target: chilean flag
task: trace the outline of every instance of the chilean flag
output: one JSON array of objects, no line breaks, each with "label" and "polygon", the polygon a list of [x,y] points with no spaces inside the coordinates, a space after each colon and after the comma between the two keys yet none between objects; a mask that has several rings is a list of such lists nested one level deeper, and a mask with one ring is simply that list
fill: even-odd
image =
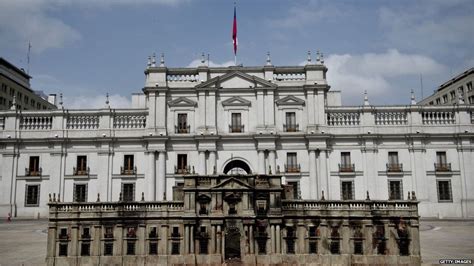
[{"label": "chilean flag", "polygon": [[238,43],[237,38],[237,23],[236,12],[236,8],[234,4],[234,12],[233,29],[232,35],[233,41],[234,55],[236,55],[237,51],[237,47]]}]

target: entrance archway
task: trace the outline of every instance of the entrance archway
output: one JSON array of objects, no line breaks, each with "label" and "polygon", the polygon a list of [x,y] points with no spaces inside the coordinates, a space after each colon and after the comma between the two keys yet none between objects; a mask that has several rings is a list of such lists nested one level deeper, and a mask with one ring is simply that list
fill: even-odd
[{"label": "entrance archway", "polygon": [[251,172],[251,170],[248,164],[245,162],[239,159],[237,159],[230,161],[224,168],[224,174],[250,174]]}]

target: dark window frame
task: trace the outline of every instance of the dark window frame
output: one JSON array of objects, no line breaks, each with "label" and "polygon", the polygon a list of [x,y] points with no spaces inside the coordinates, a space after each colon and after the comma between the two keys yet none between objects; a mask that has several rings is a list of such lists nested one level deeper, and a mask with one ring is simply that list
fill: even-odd
[{"label": "dark window frame", "polygon": [[[341,200],[354,200],[355,198],[355,185],[353,180],[341,180],[340,189],[341,187]],[[350,183],[350,189],[349,193],[351,194],[346,194],[344,193],[348,190],[344,187],[345,185],[343,184],[347,184]]]},{"label": "dark window frame", "polygon": [[[438,202],[453,202],[452,185],[451,180],[443,179],[438,179],[440,180],[436,180],[437,193],[438,197]],[[440,185],[441,184],[447,184],[447,187],[446,187],[441,190]]]},{"label": "dark window frame", "polygon": [[[388,187],[389,199],[392,200],[403,200],[403,181],[401,180],[388,180]],[[399,186],[398,190],[398,194],[397,195],[397,191],[393,191],[391,190],[394,189],[396,190],[396,188],[392,187],[392,184],[396,184],[397,182]]]},{"label": "dark window frame", "polygon": [[[74,185],[73,196],[74,202],[87,202],[88,194],[88,184],[86,183],[75,183]],[[80,191],[77,190],[82,187],[83,187],[84,187],[84,189]],[[80,194],[83,193],[83,195]]]},{"label": "dark window frame", "polygon": [[[40,199],[41,185],[39,184],[26,184],[25,191],[25,207],[39,207]],[[31,195],[34,191],[30,192],[30,188],[33,190],[34,187],[36,187],[35,195]],[[30,195],[32,196],[31,198]]]},{"label": "dark window frame", "polygon": [[[122,191],[121,189],[122,195],[122,201],[135,201],[135,192],[136,188],[135,183],[122,183]],[[131,186],[131,190],[130,192],[130,188]]]}]

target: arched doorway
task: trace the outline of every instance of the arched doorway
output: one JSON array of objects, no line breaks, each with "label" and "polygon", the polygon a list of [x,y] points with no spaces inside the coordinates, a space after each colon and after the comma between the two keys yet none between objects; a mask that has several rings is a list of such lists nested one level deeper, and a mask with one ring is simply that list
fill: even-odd
[{"label": "arched doorway", "polygon": [[239,159],[237,159],[230,161],[224,168],[223,174],[251,174],[251,170],[248,164],[245,162]]}]

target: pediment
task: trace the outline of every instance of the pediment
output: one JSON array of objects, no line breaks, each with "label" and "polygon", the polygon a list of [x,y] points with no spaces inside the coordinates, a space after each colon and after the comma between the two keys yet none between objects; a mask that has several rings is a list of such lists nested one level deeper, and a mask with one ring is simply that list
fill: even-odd
[{"label": "pediment", "polygon": [[226,74],[211,79],[196,86],[196,88],[206,88],[239,89],[252,89],[260,87],[261,88],[275,88],[276,85],[261,78],[254,76],[238,71],[233,71]]},{"label": "pediment", "polygon": [[276,104],[279,105],[304,105],[305,103],[305,101],[296,97],[292,95],[290,95],[278,100],[276,100]]},{"label": "pediment", "polygon": [[217,189],[234,190],[246,190],[251,189],[253,188],[243,182],[235,178],[232,177],[215,186],[213,189]]},{"label": "pediment", "polygon": [[194,107],[198,104],[196,102],[189,99],[185,97],[179,97],[175,99],[168,102],[168,105],[171,106],[175,107],[179,106],[188,107]]},{"label": "pediment", "polygon": [[232,97],[222,102],[222,105],[225,106],[250,106],[251,104],[251,102],[243,98],[239,97]]}]

